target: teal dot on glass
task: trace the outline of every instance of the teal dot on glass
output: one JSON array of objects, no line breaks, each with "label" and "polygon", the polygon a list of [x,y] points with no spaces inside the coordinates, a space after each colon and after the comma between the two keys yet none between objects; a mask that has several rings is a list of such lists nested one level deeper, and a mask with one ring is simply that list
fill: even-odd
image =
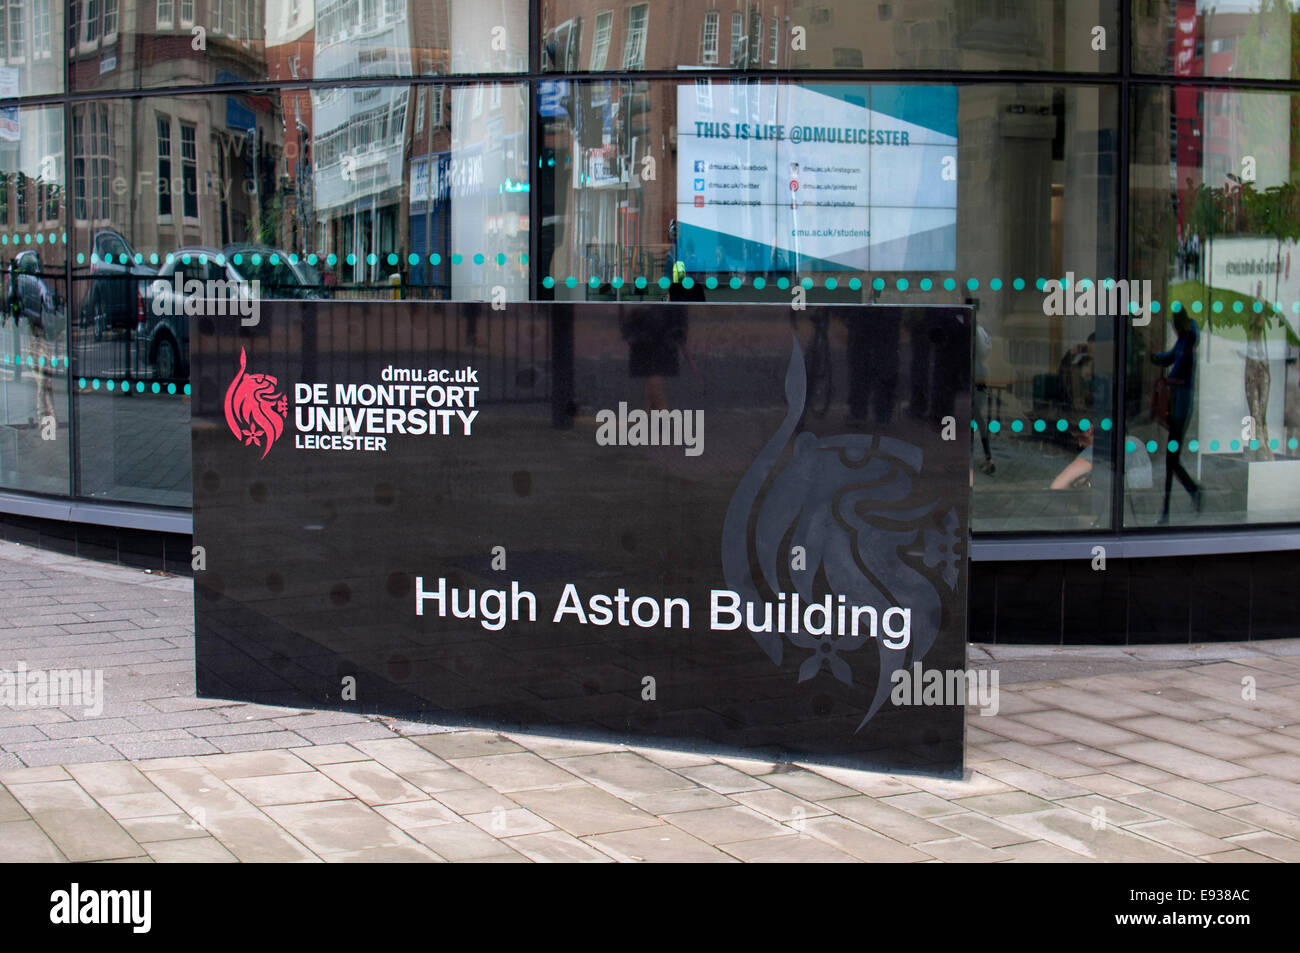
[{"label": "teal dot on glass", "polygon": [[463,255],[459,253],[453,253],[451,257],[451,261],[453,265],[460,265],[463,260]]},{"label": "teal dot on glass", "polygon": [[980,287],[980,283],[978,279],[972,278],[966,282],[968,290],[972,291],[976,290]]},{"label": "teal dot on glass", "polygon": [[1091,421],[1087,418],[1082,418],[1079,422],[1079,429],[1085,432],[1091,429]]},{"label": "teal dot on glass", "polygon": [[1058,419],[1056,426],[1059,432],[1064,432],[1069,429],[1069,424],[1067,420],[1063,419]]},{"label": "teal dot on glass", "polygon": [[0,244],[8,245],[10,240],[8,234],[4,234],[0,239]]},{"label": "teal dot on glass", "polygon": [[667,290],[671,284],[670,280],[666,275],[658,280],[658,284],[661,289]]},{"label": "teal dot on glass", "polygon": [[1011,428],[1013,432],[1018,433],[1022,432],[1024,428],[1024,424],[1021,420],[1017,419],[1011,423]]},{"label": "teal dot on glass", "polygon": [[1190,452],[1195,453],[1199,451],[1199,442],[1194,439],[1188,441],[1187,448]]},{"label": "teal dot on glass", "polygon": [[1154,440],[1148,440],[1145,446],[1148,453],[1155,453],[1158,448],[1158,443]]},{"label": "teal dot on glass", "polygon": [[337,255],[331,252],[326,259],[327,265],[334,266],[337,262]]},{"label": "teal dot on glass", "polygon": [[279,263],[279,255],[274,253],[270,255],[268,261],[271,266],[277,266]]},{"label": "teal dot on glass", "polygon": [[899,278],[896,282],[897,290],[902,291],[908,290],[909,284],[908,280],[905,278]]},{"label": "teal dot on glass", "polygon": [[395,266],[398,261],[398,256],[394,253],[389,253],[386,259],[388,266]]},{"label": "teal dot on glass", "polygon": [[485,261],[485,256],[481,253],[477,253],[472,258],[473,262],[477,265],[482,265]]},{"label": "teal dot on glass", "polygon": [[1039,419],[1034,422],[1033,426],[1035,431],[1041,433],[1046,430],[1046,423],[1043,419]]},{"label": "teal dot on glass", "polygon": [[880,278],[875,278],[877,279],[873,279],[872,284],[873,289],[877,291],[881,291],[884,289],[885,285],[884,279]]},{"label": "teal dot on glass", "polygon": [[106,389],[111,392],[115,390],[115,381],[110,379],[106,383]]},{"label": "teal dot on glass", "polygon": [[366,259],[366,263],[371,266],[373,266],[377,264],[378,259],[376,254],[372,252],[367,255]]},{"label": "teal dot on glass", "polygon": [[811,290],[814,285],[813,279],[806,277],[800,280],[801,286],[806,290]]},{"label": "teal dot on glass", "polygon": [[1171,309],[1174,313],[1178,313],[1182,311],[1183,307],[1181,301],[1176,300],[1171,304]]},{"label": "teal dot on glass", "polygon": [[788,279],[784,277],[780,277],[777,282],[778,289],[784,290],[788,289],[790,284]]},{"label": "teal dot on glass", "polygon": [[1279,450],[1279,441],[1276,439],[1271,439],[1269,443],[1270,449],[1275,450]]},{"label": "teal dot on glass", "polygon": [[413,253],[409,254],[407,259],[408,265],[413,266],[417,265],[419,263],[419,259],[418,255]]},{"label": "teal dot on glass", "polygon": [[30,245],[32,242],[32,237],[30,233],[26,233],[24,237],[24,243]]},{"label": "teal dot on glass", "polygon": [[592,275],[588,280],[588,284],[590,288],[595,289],[599,287],[600,283],[600,279],[596,276]]},{"label": "teal dot on glass", "polygon": [[990,432],[995,434],[1001,431],[1001,426],[1000,421],[994,420],[989,423],[988,428]]},{"label": "teal dot on glass", "polygon": [[299,255],[296,253],[290,253],[289,258],[289,262],[291,265],[299,263]]},{"label": "teal dot on glass", "polygon": [[956,286],[955,280],[951,278],[946,278],[943,284],[944,289],[950,291],[954,290]]},{"label": "teal dot on glass", "polygon": [[314,253],[312,253],[307,256],[307,263],[310,265],[315,266],[319,260],[317,255]]},{"label": "teal dot on glass", "polygon": [[154,382],[151,386],[152,393],[157,394],[160,392],[161,388],[159,382]]},{"label": "teal dot on glass", "polygon": [[834,290],[838,287],[838,283],[836,279],[831,277],[825,280],[824,284],[826,289],[830,290]]},{"label": "teal dot on glass", "polygon": [[[87,385],[87,381],[84,377],[80,377],[78,383],[79,388],[84,389]],[[6,363],[7,361],[7,355],[6,357]]]},{"label": "teal dot on glass", "polygon": [[577,283],[576,277],[571,275],[565,278],[565,287],[572,289],[576,287]]},{"label": "teal dot on glass", "polygon": [[1168,451],[1172,453],[1178,452],[1179,444],[1177,440],[1170,440],[1167,445]]},{"label": "teal dot on glass", "polygon": [[136,383],[136,389],[138,393],[143,393],[145,389],[145,385],[142,381]]},{"label": "teal dot on glass", "polygon": [[439,265],[442,259],[440,255],[436,253],[432,253],[429,258],[430,264],[435,265]]},{"label": "teal dot on glass", "polygon": [[1240,314],[1244,311],[1244,306],[1242,301],[1238,300],[1233,302],[1233,310],[1235,313]]},{"label": "teal dot on glass", "polygon": [[[1257,301],[1252,304],[1253,311],[1257,314],[1261,313],[1263,310],[1263,306],[1262,302]],[[1237,302],[1238,305],[1242,302]]]},{"label": "teal dot on glass", "polygon": [[1217,452],[1220,448],[1221,444],[1218,440],[1211,440],[1210,447],[1211,451]]},{"label": "teal dot on glass", "polygon": [[716,276],[708,276],[705,281],[705,286],[711,290],[716,289],[718,282]]},{"label": "teal dot on glass", "polygon": [[922,279],[919,284],[922,291],[929,291],[933,288],[933,283],[931,279],[927,277]]},{"label": "teal dot on glass", "polygon": [[549,289],[553,287],[555,283],[554,278],[550,276],[545,276],[542,280],[541,285],[546,288]]},{"label": "teal dot on glass", "polygon": [[101,383],[99,379],[93,379],[91,385],[93,390],[99,390],[101,386]]},{"label": "teal dot on glass", "polygon": [[355,266],[357,259],[355,253],[349,253],[345,260],[347,265],[351,266]]},{"label": "teal dot on glass", "polygon": [[620,276],[615,275],[611,280],[611,286],[616,289],[620,289],[624,283],[624,279]]},{"label": "teal dot on glass", "polygon": [[[856,291],[860,290],[862,286],[861,279],[854,277],[849,280],[849,286],[851,290]],[[757,279],[755,283],[757,287]]]},{"label": "teal dot on glass", "polygon": [[1036,279],[1035,284],[1036,288],[1041,291],[1045,290],[1046,280],[1040,277]]},{"label": "teal dot on glass", "polygon": [[729,282],[729,286],[734,290],[739,290],[742,285],[742,281],[738,276],[733,276]]},{"label": "teal dot on glass", "polygon": [[1223,310],[1223,303],[1221,300],[1217,300],[1212,303],[1212,310],[1216,313],[1221,313]]},{"label": "teal dot on glass", "polygon": [[1136,444],[1132,440],[1128,440],[1125,444],[1125,453],[1132,453],[1136,451]]},{"label": "teal dot on glass", "polygon": [[764,289],[766,285],[766,280],[761,277],[756,277],[753,281],[753,287],[758,290]]},{"label": "teal dot on glass", "polygon": [[85,260],[84,253],[78,253],[76,259],[78,264],[83,264]]},{"label": "teal dot on glass", "polygon": [[1023,278],[1016,277],[1012,283],[1012,287],[1016,290],[1023,290],[1025,286],[1025,282]]},{"label": "teal dot on glass", "polygon": [[504,253],[498,253],[495,257],[495,261],[498,266],[502,266],[506,264],[507,258]]},{"label": "teal dot on glass", "polygon": [[1259,440],[1252,438],[1249,442],[1249,449],[1253,451],[1258,450],[1260,446]]},{"label": "teal dot on glass", "polygon": [[183,391],[185,395],[189,396],[191,393],[191,385],[187,383],[184,386]]},{"label": "teal dot on glass", "polygon": [[1100,422],[1100,426],[1102,430],[1107,432],[1110,431],[1113,425],[1110,418],[1103,418]]},{"label": "teal dot on glass", "polygon": [[978,432],[978,425],[975,419],[971,419],[971,428],[973,432]]},{"label": "teal dot on glass", "polygon": [[176,387],[174,383],[169,383],[167,386],[167,391],[169,395],[174,395],[176,392]]},{"label": "teal dot on glass", "polygon": [[1300,445],[1300,440],[1294,437],[1289,439],[1288,444],[1287,443],[1289,449],[1294,450]]},{"label": "teal dot on glass", "polygon": [[635,279],[634,284],[637,289],[645,289],[648,283],[646,278],[643,276],[639,276]]},{"label": "teal dot on glass", "polygon": [[529,256],[525,253],[521,253],[519,257],[520,264],[524,265],[528,265],[529,261]]},{"label": "teal dot on glass", "polygon": [[43,233],[38,233],[36,238],[37,244],[44,244],[45,237]]},{"label": "teal dot on glass", "polygon": [[1234,439],[1230,442],[1229,446],[1232,451],[1237,451],[1242,447],[1239,441]]},{"label": "teal dot on glass", "polygon": [[990,286],[991,290],[997,291],[1001,289],[1003,284],[1000,278],[993,278],[990,282]]},{"label": "teal dot on glass", "polygon": [[1154,300],[1150,302],[1150,309],[1153,314],[1161,312],[1161,302]]},{"label": "teal dot on glass", "polygon": [[694,287],[695,282],[693,278],[689,275],[683,277],[682,282],[682,287],[688,290]]},{"label": "teal dot on glass", "polygon": [[150,264],[154,265],[158,265],[159,259],[157,253],[152,253],[149,258]]}]

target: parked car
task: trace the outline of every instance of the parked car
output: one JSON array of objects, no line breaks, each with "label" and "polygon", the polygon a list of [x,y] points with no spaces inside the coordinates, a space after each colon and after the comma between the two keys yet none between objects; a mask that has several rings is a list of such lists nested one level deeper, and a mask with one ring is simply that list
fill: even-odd
[{"label": "parked car", "polygon": [[332,297],[317,269],[302,258],[293,259],[284,251],[266,246],[246,244],[232,244],[223,249],[228,261],[239,255],[239,264],[232,266],[247,280],[258,280],[261,297],[267,298],[322,299]]},{"label": "parked car", "polygon": [[138,311],[140,284],[156,274],[156,269],[144,264],[135,262],[135,253],[124,236],[112,229],[101,229],[93,235],[90,271],[90,287],[80,313],[80,323],[93,329],[96,340],[112,329],[130,329],[135,327],[143,317]]},{"label": "parked car", "polygon": [[11,317],[15,320],[26,319],[33,333],[42,337],[51,336],[57,331],[57,315],[64,305],[63,296],[44,278],[42,265],[36,250],[26,250],[19,253],[10,265],[6,285],[6,306],[4,320]]}]

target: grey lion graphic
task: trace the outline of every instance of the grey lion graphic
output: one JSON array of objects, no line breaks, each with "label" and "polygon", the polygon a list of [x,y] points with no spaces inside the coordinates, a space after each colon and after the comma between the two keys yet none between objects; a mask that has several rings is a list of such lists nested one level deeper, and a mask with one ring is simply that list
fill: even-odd
[{"label": "grey lion graphic", "polygon": [[[858,729],[876,715],[891,693],[893,672],[922,659],[934,644],[942,622],[941,586],[951,592],[957,587],[962,539],[956,510],[917,490],[924,456],[919,448],[896,438],[866,434],[819,437],[805,431],[796,436],[807,396],[803,354],[796,338],[785,381],[788,413],[739,483],[729,505],[723,528],[723,568],[727,586],[745,601],[771,601],[775,593],[795,591],[807,605],[827,595],[844,596],[849,605],[897,606],[911,609],[911,641],[905,649],[889,648],[884,638],[766,632],[752,634],[773,663],[781,664],[786,641],[805,658],[798,671],[801,683],[826,670],[844,684],[855,685],[851,653],[874,641],[879,649],[879,670],[869,708]],[[804,548],[807,568],[792,569],[791,553],[796,545]],[[783,465],[778,465],[793,437],[793,452]]]}]

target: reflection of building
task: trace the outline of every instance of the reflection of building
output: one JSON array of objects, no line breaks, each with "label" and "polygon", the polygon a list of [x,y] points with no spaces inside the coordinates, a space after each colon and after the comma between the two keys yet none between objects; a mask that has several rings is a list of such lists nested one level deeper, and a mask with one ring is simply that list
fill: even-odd
[{"label": "reflection of building", "polygon": [[[279,194],[283,195],[282,224],[283,247],[309,253],[306,247],[313,240],[314,210],[311,147],[312,103],[310,94],[304,89],[287,89],[280,92],[283,158],[278,178]],[[269,4],[266,32],[267,78],[273,81],[308,80],[312,78],[315,34],[314,3]]]},{"label": "reflection of building", "polygon": [[[141,254],[160,254],[185,245],[219,246],[250,236],[270,239],[277,229],[277,212],[273,206],[276,166],[284,138],[273,95],[241,92],[223,96],[174,98],[147,104],[138,99],[89,102],[74,106],[71,118],[74,152],[70,231],[80,249],[89,249],[95,231],[112,227],[133,238]],[[80,0],[69,7],[77,14],[69,29],[70,82],[78,91],[131,85],[164,88],[178,84],[217,85],[266,75],[263,4],[249,0],[166,0],[142,4]]]},{"label": "reflection of building", "polygon": [[[388,271],[387,255],[401,253],[403,162],[409,90],[405,87],[332,88],[313,94],[312,115],[313,202],[317,228],[312,250],[320,254],[337,254],[342,283],[372,281]],[[324,0],[318,5],[312,75],[318,79],[361,79],[369,75],[411,75],[409,26],[406,0]]]}]

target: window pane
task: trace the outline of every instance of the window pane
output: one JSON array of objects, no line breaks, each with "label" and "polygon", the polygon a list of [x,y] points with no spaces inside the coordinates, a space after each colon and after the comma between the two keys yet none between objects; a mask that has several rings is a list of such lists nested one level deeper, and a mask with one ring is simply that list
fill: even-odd
[{"label": "window pane", "polygon": [[[662,70],[719,65],[738,69],[852,69],[1053,70],[1111,74],[1119,68],[1118,0],[895,0],[889,3],[835,0],[814,3],[738,0],[721,6],[696,0],[656,0],[623,6],[609,24],[610,37],[601,38],[602,23],[612,5],[581,0],[548,0],[544,5],[544,45],[562,31],[595,32],[590,66],[565,65],[559,60],[544,62],[544,68],[558,70]],[[611,48],[616,52],[607,62],[605,52]]]},{"label": "window pane", "polygon": [[1296,371],[1300,350],[1300,249],[1297,245],[1300,204],[1294,149],[1300,133],[1300,94],[1185,88],[1140,90],[1135,99],[1132,271],[1150,279],[1157,299],[1169,304],[1147,327],[1129,327],[1130,368],[1127,401],[1129,441],[1151,453],[1154,478],[1149,488],[1129,492],[1126,525],[1283,522],[1300,518],[1300,384]]},{"label": "window pane", "polygon": [[[228,281],[249,289],[258,280],[257,299],[489,299],[525,300],[528,295],[529,182],[527,96],[518,84],[343,87],[319,90],[291,89],[255,94],[158,95],[144,102],[107,98],[74,107],[74,221],[68,231],[75,248],[73,308],[79,331],[73,366],[80,419],[78,492],[87,497],[182,506],[189,503],[187,301],[200,299],[184,282]],[[421,92],[428,104],[422,129],[415,122]],[[475,344],[477,328],[466,327],[466,343]],[[133,387],[130,399],[122,398],[123,381]]]},{"label": "window pane", "polygon": [[64,114],[60,107],[14,109],[4,136],[6,148],[0,149],[0,226],[20,224],[27,239],[21,252],[12,246],[3,253],[3,309],[0,313],[0,488],[64,495],[69,491],[70,444],[68,402],[69,343],[67,323],[66,254],[62,200],[63,164],[62,139],[50,131],[63,128]]},{"label": "window pane", "polygon": [[1295,0],[1238,0],[1232,3],[1215,5],[1186,0],[1168,3],[1137,0],[1133,6],[1134,28],[1133,59],[1135,71],[1187,77],[1222,77],[1242,79],[1296,79],[1299,75],[1293,54],[1300,31],[1300,3]]},{"label": "window pane", "polygon": [[[142,88],[156,90],[246,82],[417,77],[453,74],[525,72],[528,68],[529,0],[421,0],[317,0],[313,3],[275,0],[79,0],[67,6],[79,25],[69,23],[69,32],[77,36],[69,55],[69,87],[78,92]],[[62,56],[54,55],[47,63],[48,85],[29,92],[60,92]],[[9,39],[4,14],[9,2],[28,7],[19,0],[0,0],[0,47]],[[203,26],[202,49],[196,50],[193,26]]]},{"label": "window pane", "polygon": [[[1034,87],[623,81],[569,82],[561,107],[543,121],[541,291],[560,299],[662,301],[687,292],[710,301],[790,301],[802,282],[806,302],[975,303],[978,311],[974,526],[980,530],[1086,529],[1110,525],[1115,316],[1044,310],[1051,288],[1037,282],[1068,274],[1098,282],[1115,268],[1117,99],[1111,89]],[[866,386],[849,366],[832,371],[827,410],[852,427],[868,426],[877,414],[929,413],[928,395]]]}]

